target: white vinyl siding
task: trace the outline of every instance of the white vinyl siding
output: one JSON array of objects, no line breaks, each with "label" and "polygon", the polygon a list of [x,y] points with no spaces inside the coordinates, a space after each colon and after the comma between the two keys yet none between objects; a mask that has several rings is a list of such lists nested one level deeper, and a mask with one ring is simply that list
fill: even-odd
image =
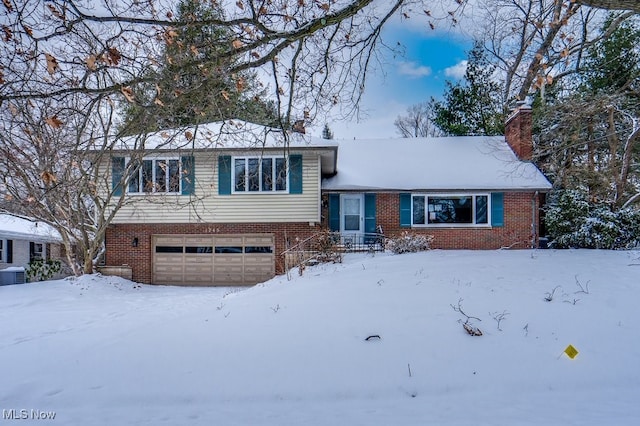
[{"label": "white vinyl siding", "polygon": [[[218,195],[218,155],[211,153],[194,153],[195,165],[195,193],[191,196],[187,196],[171,194],[148,197],[132,196],[127,198],[126,205],[117,213],[113,223],[233,223],[320,222],[320,182],[319,153],[310,152],[303,155],[303,187],[302,194],[291,194],[284,192],[270,192],[234,193],[230,195]],[[239,152],[237,157],[243,157]]]}]

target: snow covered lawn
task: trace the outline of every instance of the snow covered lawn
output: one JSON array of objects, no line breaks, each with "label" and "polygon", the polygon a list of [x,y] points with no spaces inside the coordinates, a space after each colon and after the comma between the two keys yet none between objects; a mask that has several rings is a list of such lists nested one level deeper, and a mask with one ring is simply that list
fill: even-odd
[{"label": "snow covered lawn", "polygon": [[[343,264],[328,264],[306,269],[304,276],[279,277],[249,289],[160,287],[135,284],[124,280],[97,276],[0,288],[0,424],[122,425],[635,425],[640,417],[640,343],[637,314],[640,303],[640,253],[578,250],[547,251],[434,251],[410,255],[348,255]],[[465,316],[453,309],[459,305],[484,336],[470,337],[461,326]],[[574,360],[562,353],[570,343],[580,352]],[[54,420],[35,420],[52,412]],[[18,423],[8,418],[28,418]]]}]

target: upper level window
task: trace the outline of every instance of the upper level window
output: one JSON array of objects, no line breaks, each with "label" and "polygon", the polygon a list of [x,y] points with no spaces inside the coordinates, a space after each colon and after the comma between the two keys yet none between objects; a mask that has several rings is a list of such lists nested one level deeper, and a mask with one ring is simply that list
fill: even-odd
[{"label": "upper level window", "polygon": [[155,159],[143,159],[139,167],[135,168],[129,181],[128,190],[129,193],[180,193],[181,187],[180,161],[178,159],[166,158],[159,158]]},{"label": "upper level window", "polygon": [[285,157],[235,157],[233,160],[233,187],[235,192],[266,192],[287,191],[287,162]]},{"label": "upper level window", "polygon": [[489,219],[488,212],[489,210],[489,197],[485,194],[441,195],[430,195],[414,194],[412,197],[412,225],[489,225]]}]

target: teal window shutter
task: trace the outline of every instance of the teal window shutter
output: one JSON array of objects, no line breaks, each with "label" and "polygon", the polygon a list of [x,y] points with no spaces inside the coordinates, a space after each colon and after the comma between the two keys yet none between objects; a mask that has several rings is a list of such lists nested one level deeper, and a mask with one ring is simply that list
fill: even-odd
[{"label": "teal window shutter", "polygon": [[328,198],[329,198],[328,210],[329,218],[329,227],[330,231],[339,232],[340,230],[340,194],[329,194]]},{"label": "teal window shutter", "polygon": [[491,193],[491,226],[496,227],[504,227],[504,193]]},{"label": "teal window shutter", "polygon": [[411,227],[411,193],[399,193],[399,201],[400,209],[399,213],[400,219],[400,227],[405,227],[403,228]]},{"label": "teal window shutter", "polygon": [[364,228],[365,234],[370,234],[365,236],[365,243],[374,242],[376,239],[374,235],[372,235],[376,233],[376,193],[366,193],[364,196]]},{"label": "teal window shutter", "polygon": [[181,178],[182,190],[182,195],[193,195],[195,191],[195,160],[193,156],[181,156],[182,174]]},{"label": "teal window shutter", "polygon": [[114,196],[122,196],[123,192],[122,180],[125,168],[125,157],[112,157],[112,190]]},{"label": "teal window shutter", "polygon": [[289,194],[302,194],[303,189],[302,182],[303,178],[302,167],[303,163],[302,159],[302,155],[289,155]]},{"label": "teal window shutter", "polygon": [[219,195],[231,195],[231,156],[218,156],[218,191]]}]

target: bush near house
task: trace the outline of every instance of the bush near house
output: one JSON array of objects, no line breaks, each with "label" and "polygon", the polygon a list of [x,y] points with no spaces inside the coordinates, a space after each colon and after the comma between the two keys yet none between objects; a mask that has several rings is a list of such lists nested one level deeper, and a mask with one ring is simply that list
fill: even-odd
[{"label": "bush near house", "polygon": [[406,231],[399,236],[390,238],[387,244],[387,248],[396,254],[411,253],[429,250],[434,237],[430,235],[417,234]]},{"label": "bush near house", "polygon": [[585,193],[577,190],[564,190],[553,193],[545,209],[545,222],[551,242],[549,247],[556,248],[628,249],[640,246],[640,211],[630,208],[615,210],[608,204],[589,202]]},{"label": "bush near house", "polygon": [[25,270],[27,278],[29,282],[38,281],[43,281],[50,280],[54,274],[60,272],[62,264],[59,260],[51,259],[44,260],[40,259],[35,259],[30,262]]}]

